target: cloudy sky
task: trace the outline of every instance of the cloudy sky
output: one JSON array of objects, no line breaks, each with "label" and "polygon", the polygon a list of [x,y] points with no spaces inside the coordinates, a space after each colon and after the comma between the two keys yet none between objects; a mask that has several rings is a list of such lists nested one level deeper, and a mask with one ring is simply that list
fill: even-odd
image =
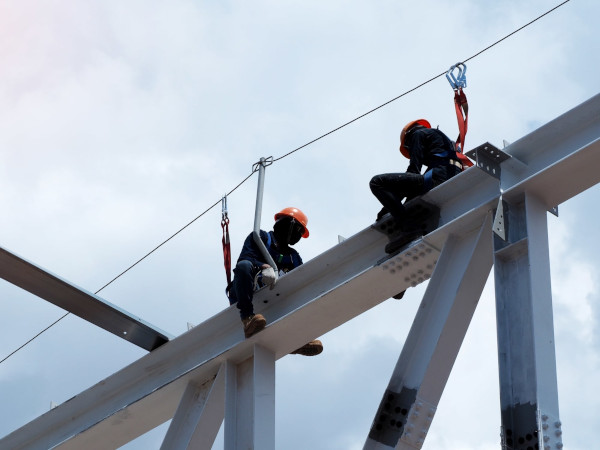
[{"label": "cloudy sky", "polygon": [[[250,173],[252,165],[262,156],[280,156],[447,70],[561,2],[554,0],[480,2],[472,0],[419,2],[293,1],[87,0],[0,0],[0,245],[93,292],[212,205]],[[270,227],[272,214],[286,206],[296,206],[308,213],[311,236],[296,246],[306,261],[371,224],[379,208],[367,185],[374,174],[407,168],[397,149],[399,130],[409,120],[423,116],[455,138],[457,130],[450,87],[443,76],[372,114],[267,168],[262,228]],[[285,357],[277,364],[277,447],[284,449],[361,449],[425,288],[409,290],[402,302],[393,299],[322,337],[326,351],[316,358]],[[469,132],[466,147],[515,140],[600,92],[598,19],[600,6],[596,0],[574,0],[468,63]],[[600,379],[600,307],[597,228],[599,191],[596,187],[560,206],[560,218],[549,217],[560,405],[565,444],[569,449],[589,450],[600,426],[600,402],[596,380]],[[144,355],[144,351],[76,317],[69,316],[0,365],[0,437],[68,399]],[[220,210],[218,206],[99,294],[107,300],[176,336],[187,330],[187,322],[200,323],[227,307],[221,245]],[[493,281],[489,280],[441,401],[424,449],[498,449],[500,428]],[[63,314],[63,310],[0,280],[0,360]],[[229,197],[233,259],[253,226],[256,180],[254,176]],[[128,449],[159,448],[167,423],[124,447]],[[221,434],[214,448],[223,448]]]}]

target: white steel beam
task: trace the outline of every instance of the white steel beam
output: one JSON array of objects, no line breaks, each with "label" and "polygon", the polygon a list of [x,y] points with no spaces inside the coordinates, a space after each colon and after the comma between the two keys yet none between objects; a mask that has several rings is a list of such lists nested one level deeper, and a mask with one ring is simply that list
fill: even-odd
[{"label": "white steel beam", "polygon": [[169,341],[171,336],[99,297],[57,276],[13,253],[0,247],[0,276],[7,281],[84,319],[122,338],[150,351]]},{"label": "white steel beam", "polygon": [[227,366],[225,429],[225,450],[241,450],[250,448],[254,449],[275,450],[275,357],[274,353],[258,345],[254,345],[254,357],[235,365],[229,362]]},{"label": "white steel beam", "polygon": [[187,386],[161,446],[161,450],[206,449],[211,449],[224,417],[225,378],[226,366],[222,364],[215,379],[201,385],[191,382]]},{"label": "white steel beam", "polygon": [[479,229],[488,212],[495,209],[501,193],[510,202],[527,192],[537,198],[547,208],[557,205],[600,181],[600,110],[600,96],[598,95],[506,148],[514,157],[502,163],[502,178],[498,180],[476,168],[471,168],[423,196],[424,200],[440,208],[440,223],[437,229],[398,255],[387,256],[383,249],[388,240],[386,235],[394,232],[391,220],[386,219],[356,234],[281,278],[273,290],[260,290],[255,297],[256,310],[267,317],[268,327],[248,340],[243,338],[237,310],[229,308],[33,421],[1,439],[0,448],[24,448],[100,449],[120,446],[173,417],[186,386],[192,381],[201,384],[215,377],[222,363],[238,364],[253,356],[253,347],[256,343],[272,352],[277,359],[324,333],[331,330],[403,290],[426,279],[449,235],[459,240]]},{"label": "white steel beam", "polygon": [[444,247],[396,366],[377,412],[364,448],[369,450],[398,448],[403,449],[421,448],[436,410],[437,406],[492,266],[491,212],[489,213],[478,230],[460,239],[450,237]]},{"label": "white steel beam", "polygon": [[[256,343],[273,352],[276,359],[283,357],[307,342],[329,331],[425,278],[419,272],[431,271],[439,253],[435,248],[421,241],[391,259],[383,249],[388,240],[384,233],[369,227],[280,278],[274,290],[264,289],[255,294],[256,311],[264,314],[268,322],[266,329],[249,339],[244,338],[237,308],[231,307],[169,342],[118,372],[0,440],[0,448],[32,447],[93,450],[121,446],[173,417],[185,389],[190,381],[201,384],[215,377],[221,363],[228,361],[237,364],[251,357]],[[403,257],[407,253],[412,253],[401,274],[384,268],[386,262]]]},{"label": "white steel beam", "polygon": [[502,442],[506,447],[518,450],[530,448],[560,450],[562,445],[559,415],[550,272],[546,209],[545,204],[531,194],[525,194],[521,202],[508,205],[508,236],[507,243],[496,237],[494,244],[495,279],[502,430]]}]

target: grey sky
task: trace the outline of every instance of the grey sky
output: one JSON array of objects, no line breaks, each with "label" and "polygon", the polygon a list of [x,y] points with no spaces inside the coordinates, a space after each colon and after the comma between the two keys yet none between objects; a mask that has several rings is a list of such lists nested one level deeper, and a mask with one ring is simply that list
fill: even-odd
[{"label": "grey sky", "polygon": [[[0,0],[0,245],[93,292],[207,208],[250,173],[252,164],[262,156],[278,157],[444,71],[556,5],[559,1],[436,1],[432,2],[288,1],[60,1]],[[380,206],[367,188],[373,174],[405,170],[406,162],[397,151],[400,128],[409,120],[424,116],[454,139],[457,133],[450,85],[442,77],[367,117],[267,168],[262,228],[270,228],[273,214],[284,206],[296,206],[308,213],[311,236],[297,246],[305,261],[336,244],[338,235],[349,236],[371,224]],[[361,448],[425,288],[410,289],[402,301],[391,300],[323,337],[325,352],[317,358],[285,357],[277,365],[277,446],[283,449],[352,449]],[[467,149],[489,140],[496,145],[519,138],[599,92],[598,2],[574,0],[468,63],[469,128]],[[561,218],[549,217],[561,416],[567,449],[588,449],[600,424],[600,404],[595,383],[600,377],[597,213],[592,209],[600,195],[597,186],[560,207]],[[175,335],[185,332],[187,322],[200,323],[227,306],[221,247],[219,206],[99,294],[108,301]],[[146,353],[76,317],[68,317],[0,366],[0,435],[5,435],[48,410],[51,400],[60,404]],[[499,447],[499,411],[493,285],[489,281],[437,411],[424,449],[494,449]],[[4,332],[0,352],[2,358],[65,312],[0,280],[0,326]],[[254,176],[229,198],[233,258],[237,258],[242,241],[252,228],[256,186]],[[167,428],[163,426],[125,447],[129,449],[158,448]]]}]

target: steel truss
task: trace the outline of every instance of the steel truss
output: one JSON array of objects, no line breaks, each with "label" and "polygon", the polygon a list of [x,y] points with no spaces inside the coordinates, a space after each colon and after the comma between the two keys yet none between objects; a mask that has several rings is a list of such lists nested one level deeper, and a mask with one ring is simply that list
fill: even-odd
[{"label": "steel truss", "polygon": [[415,449],[423,445],[444,388],[492,266],[495,275],[500,380],[502,444],[505,449],[558,449],[562,448],[557,391],[546,211],[600,182],[600,94],[592,98],[500,151],[487,143],[476,150],[477,165],[428,193],[421,200],[440,209],[438,227],[396,255],[386,255],[383,248],[395,231],[389,217],[365,229],[279,279],[274,290],[263,289],[256,294],[257,311],[266,316],[269,327],[247,340],[243,337],[236,309],[229,308],[162,346],[65,403],[0,439],[0,448],[106,449],[119,447],[172,418],[171,424],[163,442],[163,449],[210,448],[224,418],[226,450],[246,448],[275,449],[275,362],[296,348],[359,315],[405,289],[431,279],[365,442],[365,449]]}]

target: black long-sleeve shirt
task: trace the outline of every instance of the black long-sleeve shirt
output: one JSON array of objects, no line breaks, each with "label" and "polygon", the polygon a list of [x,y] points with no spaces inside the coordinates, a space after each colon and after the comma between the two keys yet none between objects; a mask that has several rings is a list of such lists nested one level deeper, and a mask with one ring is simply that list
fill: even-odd
[{"label": "black long-sleeve shirt", "polygon": [[433,185],[438,185],[460,172],[459,168],[448,163],[451,160],[457,161],[454,144],[444,133],[437,129],[418,127],[410,130],[405,137],[404,144],[408,150],[410,155],[410,162],[406,171],[412,173],[420,174],[424,164],[427,168],[426,172],[432,170]]}]

